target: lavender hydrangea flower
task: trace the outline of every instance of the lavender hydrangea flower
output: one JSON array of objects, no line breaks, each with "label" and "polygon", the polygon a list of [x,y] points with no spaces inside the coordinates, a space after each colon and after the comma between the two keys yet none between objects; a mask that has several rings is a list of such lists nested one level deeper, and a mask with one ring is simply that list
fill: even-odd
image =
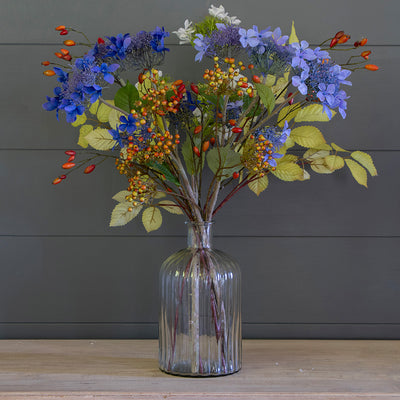
[{"label": "lavender hydrangea flower", "polygon": [[317,58],[317,54],[311,49],[307,47],[309,47],[309,43],[303,40],[300,44],[298,43],[292,43],[290,46],[296,50],[295,54],[292,60],[292,67],[296,67],[298,66],[302,68],[303,69],[307,67],[308,67],[306,61],[304,60],[313,60]]},{"label": "lavender hydrangea flower", "polygon": [[201,61],[203,57],[206,53],[209,46],[209,44],[205,38],[202,34],[196,34],[196,38],[193,42],[195,48],[198,52],[195,57],[195,61]]}]

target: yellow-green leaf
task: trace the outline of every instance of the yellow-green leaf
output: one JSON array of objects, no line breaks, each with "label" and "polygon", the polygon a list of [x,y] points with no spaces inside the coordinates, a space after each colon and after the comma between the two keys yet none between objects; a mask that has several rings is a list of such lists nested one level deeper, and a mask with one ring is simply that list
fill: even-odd
[{"label": "yellow-green leaf", "polygon": [[291,131],[290,136],[296,143],[304,147],[315,148],[320,145],[325,143],[325,140],[320,130],[313,126],[302,126],[296,128]]},{"label": "yellow-green leaf", "polygon": [[366,168],[371,175],[372,176],[378,176],[377,171],[374,164],[371,156],[367,153],[359,151],[354,151],[356,152],[351,153],[352,158],[359,162],[362,166]]},{"label": "yellow-green leaf", "polygon": [[346,159],[345,161],[351,172],[354,178],[359,184],[364,186],[367,187],[367,173],[366,171],[361,165],[354,161],[350,159]]},{"label": "yellow-green leaf", "polygon": [[153,197],[156,199],[160,199],[166,197],[166,194],[165,193],[160,191],[156,191]]},{"label": "yellow-green leaf", "polygon": [[87,118],[85,113],[81,114],[83,115],[77,115],[76,121],[70,124],[74,127],[76,127],[83,124],[87,121]]},{"label": "yellow-green leaf", "polygon": [[84,148],[87,148],[88,146],[88,142],[86,138],[89,133],[93,131],[93,126],[91,125],[82,125],[80,129],[80,133],[78,141],[78,145]]},{"label": "yellow-green leaf", "polygon": [[147,232],[150,232],[159,229],[162,223],[162,217],[161,213],[159,209],[155,207],[150,207],[146,208],[142,215],[142,222]]},{"label": "yellow-green leaf", "polygon": [[291,33],[289,39],[289,44],[295,43],[299,43],[299,40],[296,34],[294,23],[294,21],[292,21]]},{"label": "yellow-green leaf", "polygon": [[290,148],[294,146],[295,144],[294,140],[289,136],[285,143],[284,144],[280,149],[278,152],[278,153],[283,154]]},{"label": "yellow-green leaf", "polygon": [[296,162],[298,160],[298,156],[291,154],[285,154],[282,158],[278,159],[277,158],[277,163],[292,162]]},{"label": "yellow-green leaf", "polygon": [[267,175],[264,175],[264,176],[257,179],[253,181],[248,184],[249,189],[254,192],[257,196],[268,187],[269,180]]},{"label": "yellow-green leaf", "polygon": [[117,125],[119,125],[121,124],[120,119],[120,117],[124,115],[124,114],[112,108],[108,116],[108,121],[112,129],[116,129]]},{"label": "yellow-green leaf", "polygon": [[325,150],[313,149],[309,149],[304,153],[303,158],[306,159],[308,161],[312,161],[318,159],[324,158],[327,156],[329,156],[330,152]]},{"label": "yellow-green leaf", "polygon": [[308,180],[310,179],[310,175],[308,171],[304,169],[303,170],[303,179],[301,180],[305,181],[303,180]]},{"label": "yellow-green leaf", "polygon": [[331,143],[331,145],[335,151],[344,152],[348,152],[348,151],[342,148],[334,143]]},{"label": "yellow-green leaf", "polygon": [[318,150],[324,150],[328,151],[332,150],[331,146],[329,144],[325,143],[321,143],[317,145],[314,147]]},{"label": "yellow-green leaf", "polygon": [[261,101],[263,104],[267,109],[269,114],[271,114],[275,106],[275,97],[273,93],[271,88],[263,84],[261,84],[255,83],[254,85],[256,89]]},{"label": "yellow-green leaf", "polygon": [[[305,107],[298,112],[295,118],[296,123],[297,122],[326,122],[330,120],[328,116],[324,111],[323,113],[323,106],[320,104],[313,104],[306,107]],[[332,118],[336,115],[335,111],[331,110],[332,112]]]},{"label": "yellow-green leaf", "polygon": [[299,102],[294,104],[290,105],[283,108],[279,113],[278,118],[278,122],[279,120],[278,126],[282,128],[284,125],[285,121],[290,122],[297,114],[301,109],[299,106]]},{"label": "yellow-green leaf", "polygon": [[332,171],[326,164],[324,159],[317,159],[310,164],[312,170],[320,174],[329,174],[333,173],[333,169]]},{"label": "yellow-green leaf", "polygon": [[111,134],[109,133],[107,129],[105,129],[97,128],[97,129],[90,132],[85,138],[88,142],[90,146],[97,150],[108,150],[114,147],[117,143],[113,138]]},{"label": "yellow-green leaf", "polygon": [[285,162],[287,163],[278,164],[275,171],[271,172],[278,178],[285,181],[291,181],[302,180],[303,178],[303,170],[301,167],[294,163],[290,162]]},{"label": "yellow-green leaf", "polygon": [[[101,103],[98,108],[97,111],[97,119],[101,122],[108,122],[109,118],[109,115],[112,109],[111,107],[104,103]],[[107,100],[107,103],[114,105],[114,101],[112,100]]]},{"label": "yellow-green leaf", "polygon": [[341,157],[337,155],[330,155],[325,157],[325,162],[328,168],[332,170],[332,171],[340,169],[344,167],[344,159]]},{"label": "yellow-green leaf", "polygon": [[174,202],[170,200],[162,200],[159,204],[158,202],[158,206],[173,214],[177,214],[179,215],[183,214],[183,212],[181,208]]},{"label": "yellow-green leaf", "polygon": [[275,84],[276,80],[276,76],[274,75],[272,75],[268,74],[266,78],[265,85],[269,87],[271,87]]},{"label": "yellow-green leaf", "polygon": [[120,202],[124,202],[128,201],[126,199],[127,196],[131,195],[131,192],[126,190],[122,190],[113,196],[112,199],[116,201],[122,203]]},{"label": "yellow-green leaf", "polygon": [[95,114],[97,113],[97,111],[99,104],[99,100],[98,100],[92,104],[89,109],[90,113]]},{"label": "yellow-green leaf", "polygon": [[[276,83],[271,89],[276,98],[275,100],[275,104],[280,104],[286,101],[285,96],[286,93],[288,88],[287,86],[288,80],[288,73],[287,75],[286,72],[284,77],[279,77]],[[276,96],[280,95],[279,96],[279,97]]]},{"label": "yellow-green leaf", "polygon": [[138,215],[142,208],[142,205],[134,206],[129,202],[124,202],[116,205],[112,211],[111,220],[109,226],[112,227],[121,226],[125,225]]}]

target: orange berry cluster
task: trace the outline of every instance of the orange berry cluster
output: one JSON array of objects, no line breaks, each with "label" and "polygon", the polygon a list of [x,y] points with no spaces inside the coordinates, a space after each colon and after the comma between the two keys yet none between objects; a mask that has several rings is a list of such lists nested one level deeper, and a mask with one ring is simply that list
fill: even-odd
[{"label": "orange berry cluster", "polygon": [[[238,77],[240,73],[239,70],[245,70],[246,68],[240,60],[238,63],[238,69],[236,67],[234,58],[225,58],[224,62],[229,65],[226,71],[222,70],[218,62],[219,58],[214,56],[214,69],[206,69],[203,75],[203,79],[207,81],[212,93],[217,94],[225,94],[229,92],[235,93],[240,96],[246,94],[250,97],[254,96],[253,90],[252,86],[248,84],[248,78],[243,76]],[[237,80],[236,85],[233,83]],[[236,89],[231,88],[236,86]]]},{"label": "orange berry cluster", "polygon": [[145,203],[152,199],[154,194],[156,190],[156,186],[154,182],[147,175],[143,175],[140,171],[136,171],[134,175],[128,179],[129,185],[128,190],[132,193],[126,197],[126,200],[131,202],[135,207],[138,203]]},{"label": "orange berry cluster", "polygon": [[[270,169],[274,171],[277,168],[269,166],[268,157],[265,159],[266,154],[272,154],[273,144],[262,135],[260,135],[256,138],[252,135],[251,135],[246,145],[242,158],[243,163],[249,171],[252,171],[261,177],[265,175],[265,170]],[[269,159],[272,159],[272,156],[269,156]]]}]

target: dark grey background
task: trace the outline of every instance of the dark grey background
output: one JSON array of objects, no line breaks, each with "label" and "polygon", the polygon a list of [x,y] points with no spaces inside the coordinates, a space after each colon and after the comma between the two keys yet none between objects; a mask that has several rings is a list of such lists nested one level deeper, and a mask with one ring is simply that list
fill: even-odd
[{"label": "dark grey background", "polygon": [[[162,24],[169,32],[183,25],[185,18],[195,20],[205,15],[211,2],[202,0],[163,1],[103,0],[0,0],[1,101],[0,170],[0,338],[126,338],[157,337],[157,275],[162,259],[186,244],[183,218],[164,214],[164,224],[159,231],[147,235],[138,219],[123,228],[108,228],[109,216],[115,202],[110,198],[126,184],[110,165],[103,164],[90,176],[75,175],[55,188],[50,183],[61,171],[65,149],[77,148],[77,131],[64,122],[56,122],[55,114],[44,111],[41,106],[55,85],[55,78],[44,78],[40,64],[61,47],[54,27],[60,24],[72,25],[85,31],[91,38],[151,28]],[[215,227],[215,245],[239,259],[243,274],[243,317],[245,337],[282,338],[400,338],[399,194],[399,164],[400,138],[398,126],[399,90],[400,33],[397,27],[400,5],[397,0],[325,0],[247,1],[227,0],[223,3],[231,15],[237,15],[245,25],[279,26],[288,34],[294,18],[299,38],[316,44],[343,28],[354,40],[367,35],[373,52],[372,62],[381,66],[377,73],[362,71],[353,75],[348,119],[339,118],[321,127],[328,141],[333,141],[345,148],[368,151],[374,158],[380,176],[369,180],[369,190],[355,183],[348,170],[329,175],[312,174],[311,181],[291,183],[271,180],[269,189],[258,198],[249,191],[243,191],[217,217]],[[194,52],[189,46],[179,47],[172,37],[164,72],[185,80],[198,80],[204,67],[194,63]]]}]

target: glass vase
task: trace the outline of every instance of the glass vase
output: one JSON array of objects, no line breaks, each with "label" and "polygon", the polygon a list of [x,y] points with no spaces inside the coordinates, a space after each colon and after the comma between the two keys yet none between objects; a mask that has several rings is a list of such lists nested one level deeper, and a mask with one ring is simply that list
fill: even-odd
[{"label": "glass vase", "polygon": [[162,264],[159,283],[161,306],[159,324],[159,366],[162,371],[176,375],[195,376],[215,376],[231,374],[241,370],[241,278],[239,266],[229,255],[211,248],[211,223],[188,223],[188,247],[173,254]]}]

